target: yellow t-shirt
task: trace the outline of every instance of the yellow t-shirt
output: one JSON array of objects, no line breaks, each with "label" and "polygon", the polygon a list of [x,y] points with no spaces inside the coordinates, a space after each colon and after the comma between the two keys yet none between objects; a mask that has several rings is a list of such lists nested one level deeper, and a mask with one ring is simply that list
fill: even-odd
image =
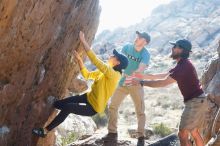
[{"label": "yellow t-shirt", "polygon": [[97,68],[97,70],[95,71],[90,72],[84,67],[81,71],[82,74],[85,79],[92,79],[95,81],[94,82],[91,88],[91,91],[87,93],[88,101],[92,106],[97,113],[100,113],[104,111],[106,106],[109,99],[113,94],[115,90],[118,85],[119,79],[120,81],[121,76],[120,72],[116,71],[109,65],[103,62],[102,60],[98,59],[92,50],[91,50],[87,52],[87,54],[91,61]]}]

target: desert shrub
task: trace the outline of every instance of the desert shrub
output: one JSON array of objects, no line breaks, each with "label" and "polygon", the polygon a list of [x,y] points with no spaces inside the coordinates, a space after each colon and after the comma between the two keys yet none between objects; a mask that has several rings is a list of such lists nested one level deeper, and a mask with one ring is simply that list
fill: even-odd
[{"label": "desert shrub", "polygon": [[65,146],[76,140],[78,137],[76,133],[71,132],[70,134],[69,134],[65,137],[61,137],[61,145],[64,146]]},{"label": "desert shrub", "polygon": [[163,137],[164,137],[172,133],[171,129],[163,123],[159,123],[161,124],[156,124],[153,126],[153,130],[155,134],[160,136]]}]

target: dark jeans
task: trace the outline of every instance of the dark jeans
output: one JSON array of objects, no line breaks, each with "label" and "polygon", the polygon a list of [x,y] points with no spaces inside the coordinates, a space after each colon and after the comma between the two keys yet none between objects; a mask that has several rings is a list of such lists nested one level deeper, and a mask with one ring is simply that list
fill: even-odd
[{"label": "dark jeans", "polygon": [[97,113],[93,108],[88,102],[87,99],[87,95],[85,94],[81,95],[79,95],[70,97],[54,102],[54,107],[60,110],[61,110],[57,116],[55,118],[46,128],[49,132],[50,131],[56,127],[64,121],[70,113],[73,113],[78,115],[87,116],[92,116],[96,114]]}]

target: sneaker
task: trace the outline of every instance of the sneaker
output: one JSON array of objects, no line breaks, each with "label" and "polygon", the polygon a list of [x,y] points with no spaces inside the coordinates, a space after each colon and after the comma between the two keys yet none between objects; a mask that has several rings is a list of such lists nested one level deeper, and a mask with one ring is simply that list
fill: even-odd
[{"label": "sneaker", "polygon": [[54,96],[49,96],[47,99],[48,104],[50,105],[54,105],[55,102],[59,100],[60,99]]},{"label": "sneaker", "polygon": [[138,138],[137,146],[144,146],[145,144],[145,140],[143,136]]},{"label": "sneaker", "polygon": [[117,141],[118,137],[118,134],[116,133],[109,133],[103,137],[102,140],[105,141]]},{"label": "sneaker", "polygon": [[32,129],[32,134],[36,136],[44,138],[44,136],[45,138],[47,134],[46,133],[43,128],[36,128]]}]

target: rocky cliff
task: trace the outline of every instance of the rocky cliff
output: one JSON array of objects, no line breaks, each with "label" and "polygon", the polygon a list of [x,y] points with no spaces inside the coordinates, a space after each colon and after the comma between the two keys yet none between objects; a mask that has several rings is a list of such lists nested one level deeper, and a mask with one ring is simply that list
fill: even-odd
[{"label": "rocky cliff", "polygon": [[79,30],[84,31],[90,44],[97,30],[100,10],[98,0],[67,0],[63,1],[57,0],[49,0],[45,1],[37,0],[25,0],[21,1],[15,0],[1,0],[0,3],[0,75],[0,146],[25,146],[23,145],[33,146],[37,145],[44,146],[53,145],[55,138],[53,132],[45,139],[39,139],[31,135],[32,128],[42,126],[53,118],[53,109],[51,107],[54,97],[63,98],[69,90],[77,91],[77,84],[84,85],[79,81],[75,80],[78,73],[78,68],[74,60],[72,52],[76,50],[83,55],[78,37]]},{"label": "rocky cliff", "polygon": [[[109,30],[104,31],[98,35],[95,42],[99,43],[100,42],[105,42],[121,44],[128,41],[132,41],[135,36],[134,32],[137,30],[149,32],[152,36],[152,41],[150,47],[157,48],[166,53],[167,43],[168,41],[177,39],[181,37],[187,38],[193,41],[195,47],[203,48],[207,46],[213,46],[212,40],[213,42],[219,35],[220,30],[219,25],[220,18],[219,20],[220,10],[220,0],[207,1],[201,0],[173,0],[168,4],[159,6],[153,10],[150,16],[142,20],[141,22],[126,28],[119,28],[114,31],[107,31]],[[213,51],[215,49],[212,47]]]},{"label": "rocky cliff", "polygon": [[[209,95],[209,98],[217,104],[220,105],[220,39],[219,41],[219,45],[217,49],[218,55],[211,59],[206,68],[202,77],[202,81],[203,87],[208,95]],[[216,114],[217,108],[218,107],[213,107],[212,105],[210,106],[209,115],[207,116],[207,120],[209,124],[206,127],[207,129],[205,133],[205,138],[207,142],[210,139],[211,135],[211,128],[213,121]],[[220,117],[218,117],[215,131],[218,132],[220,128]],[[220,136],[214,144],[214,146],[219,146],[220,144]]]}]

